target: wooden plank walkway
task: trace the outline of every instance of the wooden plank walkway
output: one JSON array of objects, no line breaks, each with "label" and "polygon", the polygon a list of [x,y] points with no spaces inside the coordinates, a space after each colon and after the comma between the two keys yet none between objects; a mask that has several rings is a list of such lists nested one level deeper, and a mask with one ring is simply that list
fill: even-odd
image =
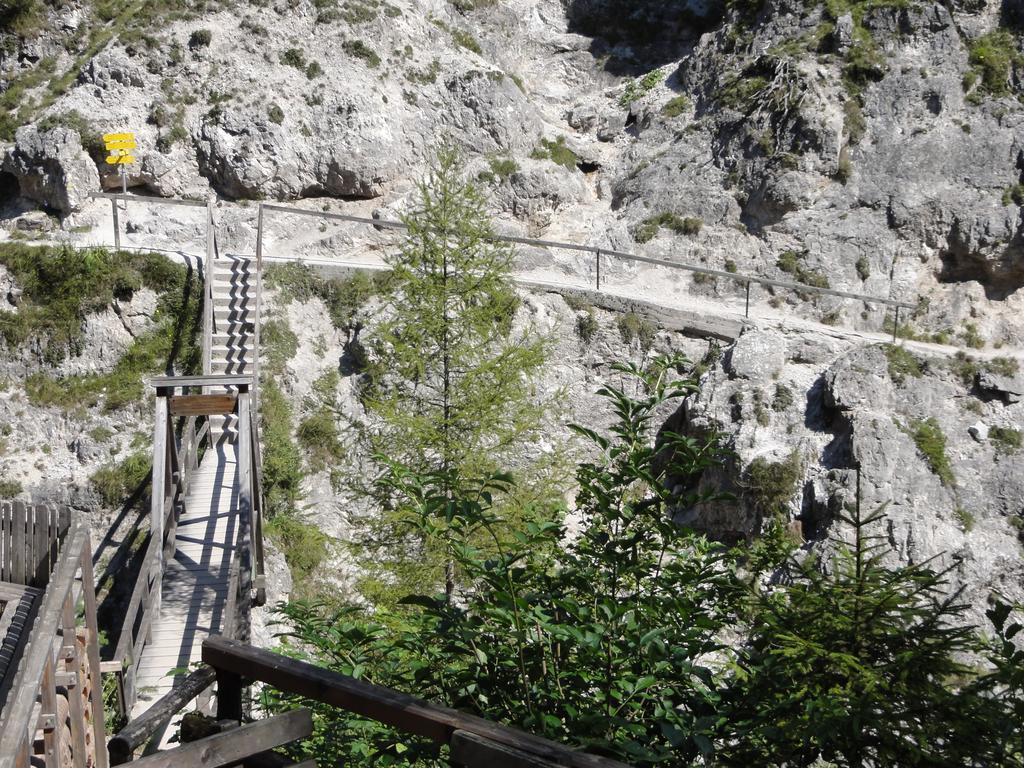
[{"label": "wooden plank walkway", "polygon": [[202,642],[212,632],[219,632],[227,618],[224,614],[228,601],[229,577],[237,531],[238,474],[236,444],[228,440],[219,440],[213,449],[207,451],[194,475],[176,531],[176,550],[173,560],[167,562],[163,578],[159,619],[153,623],[151,637],[143,651],[137,680],[139,699],[132,713],[133,718],[142,713],[157,699],[169,692],[176,677],[184,677],[190,665],[200,661]]}]

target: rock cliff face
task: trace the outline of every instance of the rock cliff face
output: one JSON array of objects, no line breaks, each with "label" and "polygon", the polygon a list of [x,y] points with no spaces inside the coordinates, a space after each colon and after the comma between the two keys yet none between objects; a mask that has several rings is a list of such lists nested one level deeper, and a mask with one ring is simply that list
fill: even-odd
[{"label": "rock cliff face", "polygon": [[[403,211],[411,188],[439,141],[462,146],[472,175],[488,188],[500,228],[511,233],[565,239],[725,270],[917,302],[898,329],[907,336],[983,349],[981,363],[944,354],[910,360],[855,338],[763,326],[747,332],[708,367],[703,392],[686,407],[686,428],[721,430],[738,453],[724,480],[741,492],[738,504],[684,512],[689,520],[725,537],[754,536],[766,520],[766,477],[791,479],[788,525],[807,540],[821,540],[859,479],[866,504],[889,503],[891,539],[901,557],[917,561],[944,551],[978,595],[994,584],[1020,597],[1024,453],[1018,452],[1022,384],[1014,363],[1020,356],[1024,302],[1024,56],[1020,2],[867,2],[579,0],[284,0],[259,4],[207,3],[162,16],[115,20],[110,42],[77,52],[71,29],[99,28],[95,10],[87,4],[50,9],[50,31],[16,38],[0,64],[8,89],[24,95],[7,124],[33,123],[11,135],[0,179],[9,219],[26,208],[19,194],[62,214],[65,237],[86,239],[105,209],[83,200],[82,187],[98,184],[89,158],[99,132],[134,129],[141,154],[129,182],[140,192],[240,200],[313,198],[309,204],[352,212]],[[754,308],[870,332],[891,326],[893,314],[877,303],[755,288]],[[685,276],[686,301],[701,309],[742,298],[739,283]],[[181,244],[192,232],[177,219],[139,218],[133,225],[155,238]],[[353,243],[294,229],[293,238],[324,254]],[[251,228],[230,223],[220,234],[232,247],[251,248]],[[520,259],[536,267],[552,260],[548,252],[524,250]],[[589,381],[584,369],[557,371],[577,384]],[[559,333],[575,344],[571,322]]]}]

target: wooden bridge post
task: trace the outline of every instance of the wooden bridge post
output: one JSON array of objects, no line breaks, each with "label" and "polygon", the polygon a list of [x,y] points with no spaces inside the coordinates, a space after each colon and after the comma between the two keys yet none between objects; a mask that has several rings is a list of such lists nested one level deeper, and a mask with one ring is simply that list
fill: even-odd
[{"label": "wooden bridge post", "polygon": [[163,547],[165,510],[168,439],[172,437],[168,433],[168,397],[171,390],[164,388],[158,388],[156,393],[154,422],[153,459],[151,477],[151,509],[150,530],[151,540],[156,543],[156,554],[154,567],[157,573],[152,588],[154,594],[152,606],[155,615],[159,615],[161,601],[162,577],[165,565]]},{"label": "wooden bridge post", "polygon": [[112,212],[112,219],[114,239],[115,250],[120,250],[121,247],[120,242],[120,236],[119,219],[117,203],[117,198],[111,198]]}]

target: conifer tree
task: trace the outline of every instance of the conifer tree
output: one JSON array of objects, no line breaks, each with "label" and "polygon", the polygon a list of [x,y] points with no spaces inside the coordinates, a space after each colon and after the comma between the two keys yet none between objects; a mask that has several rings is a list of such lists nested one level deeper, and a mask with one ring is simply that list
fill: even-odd
[{"label": "conifer tree", "polygon": [[809,766],[824,763],[838,766],[973,766],[985,725],[978,717],[977,698],[955,685],[971,676],[963,658],[978,646],[973,628],[965,625],[959,591],[949,592],[945,571],[934,571],[928,562],[899,567],[885,564],[889,543],[869,530],[884,519],[884,506],[865,516],[858,505],[841,519],[854,530],[851,545],[838,542],[835,556],[825,561],[812,554],[788,560],[793,583],[776,591],[752,594],[748,607],[752,614],[748,639],[737,655],[725,711],[726,730],[716,764],[739,766]]},{"label": "conifer tree", "polygon": [[[534,393],[533,380],[546,358],[546,340],[530,328],[516,329],[512,323],[520,302],[512,281],[513,251],[507,244],[496,242],[482,193],[466,179],[456,151],[441,148],[435,165],[419,186],[417,205],[403,220],[409,231],[400,252],[390,259],[392,297],[384,321],[377,333],[376,360],[380,383],[367,397],[367,405],[379,424],[370,437],[371,450],[418,473],[436,472],[446,476],[482,477],[503,468],[537,436],[544,410]],[[386,525],[375,529],[377,541],[389,542],[402,531]],[[454,574],[449,565],[445,575],[447,593],[454,589]],[[416,553],[414,570],[422,571],[423,553]]]}]

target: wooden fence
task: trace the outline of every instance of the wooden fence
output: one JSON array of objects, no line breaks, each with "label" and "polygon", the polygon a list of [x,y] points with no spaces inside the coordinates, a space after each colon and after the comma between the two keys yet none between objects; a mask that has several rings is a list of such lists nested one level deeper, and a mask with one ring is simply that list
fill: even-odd
[{"label": "wooden fence", "polygon": [[0,600],[6,603],[0,633],[5,641],[5,673],[0,676],[0,768],[22,768],[42,764],[49,768],[105,768],[103,688],[101,681],[94,583],[88,531],[81,521],[71,521],[67,510],[2,501],[0,505]]}]

